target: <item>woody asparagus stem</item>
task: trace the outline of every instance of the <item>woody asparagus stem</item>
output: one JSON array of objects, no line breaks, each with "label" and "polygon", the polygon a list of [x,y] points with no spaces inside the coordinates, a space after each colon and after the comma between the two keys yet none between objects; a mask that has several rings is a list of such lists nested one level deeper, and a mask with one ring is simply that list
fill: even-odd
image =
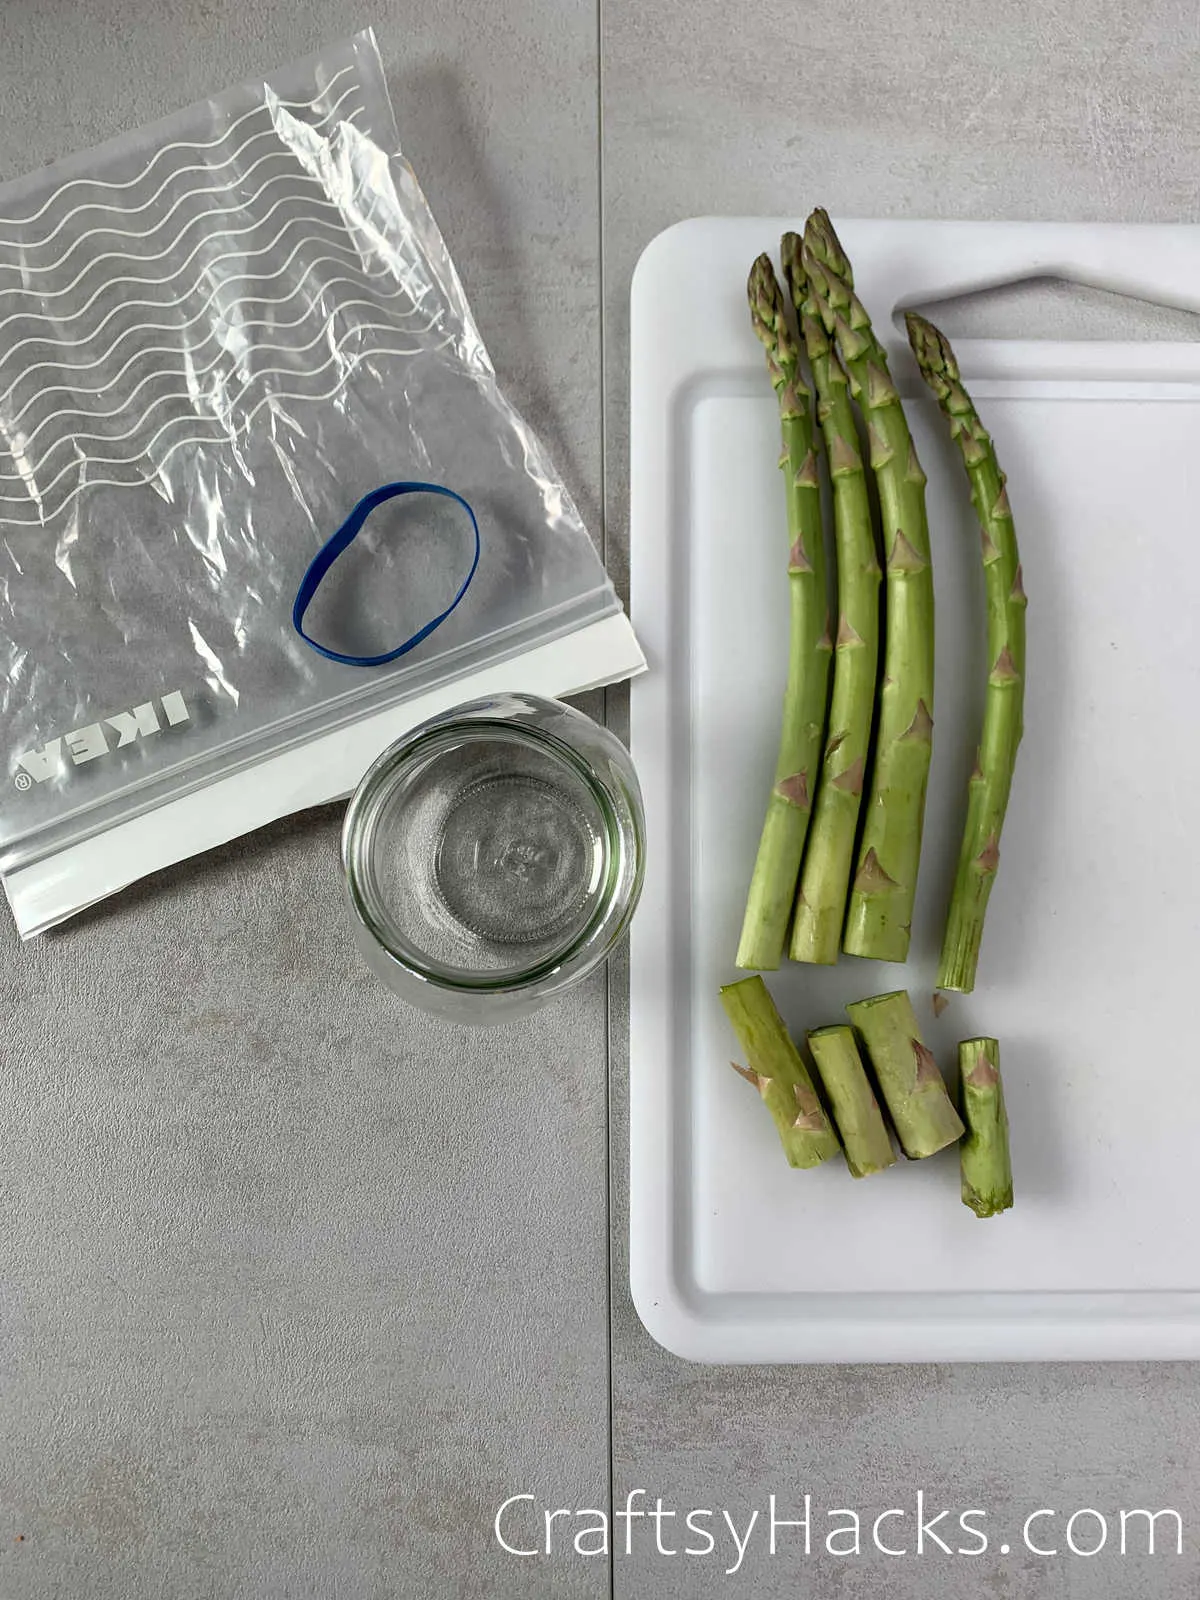
[{"label": "woody asparagus stem", "polygon": [[721,988],[721,1001],[748,1061],[745,1067],[733,1062],[735,1069],[757,1089],[772,1116],[790,1166],[810,1169],[838,1153],[840,1146],[798,1050],[778,1012],[762,978],[756,975]]},{"label": "woody asparagus stem", "polygon": [[843,1024],[809,1031],[807,1040],[844,1149],[847,1165],[853,1177],[860,1178],[885,1170],[897,1160],[884,1120],[862,1062],[852,1028]]},{"label": "woody asparagus stem", "polygon": [[960,1146],[961,1188],[963,1203],[983,1219],[1013,1207],[1013,1184],[1009,1145],[1009,1130],[1000,1071],[999,1043],[994,1038],[982,1037],[963,1040],[959,1045],[960,1105],[967,1132]]},{"label": "woody asparagus stem", "polygon": [[860,1034],[904,1153],[913,1160],[927,1157],[959,1139],[965,1128],[950,1098],[935,1059],[922,1040],[909,996],[902,990],[850,1003],[846,1009],[851,1021]]}]

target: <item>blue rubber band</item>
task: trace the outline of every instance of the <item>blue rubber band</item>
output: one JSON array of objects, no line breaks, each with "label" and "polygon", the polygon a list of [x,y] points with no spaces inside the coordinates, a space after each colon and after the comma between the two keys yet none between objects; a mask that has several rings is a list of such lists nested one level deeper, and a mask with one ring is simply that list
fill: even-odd
[{"label": "blue rubber band", "polygon": [[[418,646],[451,615],[465,595],[474,577],[480,561],[481,543],[479,525],[472,507],[461,495],[442,485],[413,481],[388,484],[376,489],[360,500],[343,523],[314,556],[301,581],[293,604],[292,621],[294,629],[311,648],[329,660],[353,666],[374,667],[390,663]],[[413,493],[432,494],[453,500],[466,511],[474,533],[474,552],[470,570],[448,606],[397,647],[378,655],[362,656],[339,652],[317,641],[303,628],[304,617],[328,571],[355,539],[372,511],[390,499]]]}]

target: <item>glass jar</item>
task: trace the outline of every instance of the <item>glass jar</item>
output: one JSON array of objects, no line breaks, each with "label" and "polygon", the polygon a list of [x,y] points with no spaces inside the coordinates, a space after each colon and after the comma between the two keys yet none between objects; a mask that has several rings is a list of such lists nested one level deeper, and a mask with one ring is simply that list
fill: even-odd
[{"label": "glass jar", "polygon": [[528,695],[507,694],[467,703],[421,725],[387,750],[367,772],[348,806],[343,833],[343,859],[357,942],[371,967],[397,993],[417,1005],[463,1022],[493,1023],[528,1014],[597,968],[625,933],[637,902],[643,878],[644,827],[640,789],[628,753],[612,733],[568,705]]}]

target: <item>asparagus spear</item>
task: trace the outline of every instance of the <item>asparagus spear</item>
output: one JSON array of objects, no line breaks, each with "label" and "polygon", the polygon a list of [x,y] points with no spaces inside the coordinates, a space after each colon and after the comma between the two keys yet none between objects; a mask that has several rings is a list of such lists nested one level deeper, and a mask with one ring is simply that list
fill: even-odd
[{"label": "asparagus spear", "polygon": [[1016,537],[1005,481],[990,437],[961,382],[958,366],[948,340],[931,323],[913,312],[906,315],[909,339],[922,376],[934,392],[962,454],[981,531],[986,593],[989,671],[982,733],[977,759],[969,782],[967,815],[936,980],[939,990],[969,992],[974,986],[987,905],[999,862],[999,846],[1023,724],[1026,602]]},{"label": "asparagus spear", "polygon": [[983,1037],[964,1040],[959,1044],[960,1104],[967,1131],[960,1147],[962,1201],[981,1218],[995,1215],[1013,1206],[1013,1186],[1009,1147],[1009,1131],[999,1064],[999,1045],[996,1039]]},{"label": "asparagus spear", "polygon": [[758,1089],[774,1120],[789,1164],[797,1168],[813,1168],[837,1153],[840,1144],[825,1113],[803,1061],[780,1016],[763,979],[758,975],[721,987],[721,1001],[748,1059],[748,1067],[733,1066]]},{"label": "asparagus spear", "polygon": [[776,969],[781,961],[807,834],[825,720],[829,662],[832,653],[824,568],[824,539],[815,443],[808,392],[799,374],[799,349],[786,320],[784,298],[768,255],[758,257],[750,273],[748,291],[753,325],[767,352],[767,364],[778,399],[784,447],[780,463],[785,475],[789,554],[790,631],[789,664],[775,777],[755,862],[736,959],[742,969]]},{"label": "asparagus spear", "polygon": [[841,943],[873,717],[878,658],[880,572],[866,480],[846,377],[835,355],[802,264],[800,236],[789,231],[780,245],[784,271],[797,313],[813,380],[832,484],[839,612],[828,728],[791,934],[790,953],[793,959],[825,964],[835,964]]},{"label": "asparagus spear", "polygon": [[882,515],[886,580],[884,666],[874,767],[843,943],[848,953],[902,962],[907,956],[920,855],[933,726],[934,600],[924,496],[925,481],[882,346],[874,334],[868,314],[854,294],[851,266],[824,210],[816,210],[805,227],[803,263],[826,330],[834,335],[853,393],[864,410]]},{"label": "asparagus spear", "polygon": [[859,1178],[884,1170],[895,1162],[896,1158],[884,1121],[861,1060],[852,1027],[841,1025],[809,1031],[807,1038],[844,1150],[847,1164],[853,1177]]},{"label": "asparagus spear", "polygon": [[960,1138],[965,1128],[952,1103],[934,1057],[922,1041],[909,996],[905,991],[897,991],[852,1003],[845,1008],[864,1041],[881,1090],[905,1154],[914,1159],[925,1158]]}]

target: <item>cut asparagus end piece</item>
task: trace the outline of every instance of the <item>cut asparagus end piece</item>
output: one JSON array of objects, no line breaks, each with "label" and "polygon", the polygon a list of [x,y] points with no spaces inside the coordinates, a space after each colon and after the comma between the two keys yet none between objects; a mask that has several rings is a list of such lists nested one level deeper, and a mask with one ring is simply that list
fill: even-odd
[{"label": "cut asparagus end piece", "polygon": [[845,1008],[862,1039],[905,1155],[912,1159],[923,1159],[960,1139],[965,1128],[950,1098],[935,1059],[922,1040],[909,995],[901,990],[854,1002]]},{"label": "cut asparagus end piece", "polygon": [[861,1059],[852,1028],[845,1024],[809,1031],[807,1040],[844,1149],[847,1165],[853,1177],[859,1178],[883,1171],[897,1160],[884,1120]]},{"label": "cut asparagus end piece", "polygon": [[756,975],[721,988],[721,1001],[748,1061],[743,1075],[753,1081],[772,1116],[789,1164],[797,1168],[813,1168],[839,1152],[840,1144],[819,1099],[810,1076],[762,978]]},{"label": "cut asparagus end piece", "polygon": [[959,1043],[959,1101],[967,1133],[960,1145],[961,1189],[963,1203],[982,1218],[996,1215],[1013,1206],[1013,1185],[1010,1154],[1009,1128],[1000,1073],[999,1043],[995,1038],[977,1037]]}]

